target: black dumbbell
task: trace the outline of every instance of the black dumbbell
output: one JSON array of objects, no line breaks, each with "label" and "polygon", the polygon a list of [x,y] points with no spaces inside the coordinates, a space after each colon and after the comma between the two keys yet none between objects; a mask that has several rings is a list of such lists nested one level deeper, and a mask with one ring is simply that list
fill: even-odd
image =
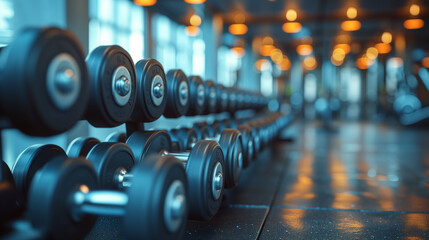
[{"label": "black dumbbell", "polygon": [[163,115],[168,118],[177,118],[186,114],[188,111],[190,103],[189,102],[190,97],[189,84],[187,77],[182,70],[178,69],[179,70],[171,70],[167,72],[167,83],[168,87],[167,94],[167,101],[165,110]]},{"label": "black dumbbell", "polygon": [[191,149],[193,145],[194,144],[199,140],[198,136],[196,132],[193,128],[182,128],[178,129],[173,129],[169,131],[170,137],[171,138],[173,147],[172,146],[172,151],[185,151]]},{"label": "black dumbbell", "polygon": [[192,76],[188,78],[189,82],[190,97],[190,101],[189,103],[190,105],[187,113],[186,116],[191,116],[200,115],[204,113],[205,103],[205,93],[204,84],[202,80],[199,76]]},{"label": "black dumbbell", "polygon": [[105,140],[105,142],[120,142],[125,143],[126,141],[126,134],[121,132],[113,132],[107,136]]},{"label": "black dumbbell", "polygon": [[217,106],[217,112],[219,113],[226,112],[228,109],[228,93],[226,88],[221,84],[216,84],[216,88]]},{"label": "black dumbbell", "polygon": [[87,68],[82,48],[76,37],[69,31],[62,30],[58,28],[28,28],[19,33],[9,46],[1,51],[0,104],[2,115],[0,116],[1,128],[15,127],[29,135],[42,136],[54,135],[69,130],[83,115],[89,98],[89,84]]},{"label": "black dumbbell", "polygon": [[171,157],[150,156],[132,170],[133,180],[128,186],[127,192],[107,190],[98,190],[97,175],[91,162],[83,158],[68,158],[62,149],[54,145],[46,145],[27,148],[17,161],[26,162],[33,167],[27,169],[29,174],[20,176],[30,184],[28,195],[28,215],[34,227],[47,234],[46,238],[61,239],[81,239],[90,231],[96,220],[96,216],[123,216],[124,227],[127,238],[138,239],[144,236],[150,239],[167,238],[178,238],[183,235],[187,214],[187,182],[184,170],[179,161]]},{"label": "black dumbbell", "polygon": [[100,142],[98,139],[91,137],[79,137],[75,139],[68,145],[66,152],[68,157],[73,158],[82,157],[86,157],[89,152],[90,152],[92,148]]},{"label": "black dumbbell", "polygon": [[167,101],[166,93],[168,92],[167,80],[162,65],[154,59],[145,59],[137,62],[135,66],[137,77],[137,94],[136,105],[130,121],[139,123],[144,122],[150,122],[157,119],[164,113]]},{"label": "black dumbbell", "polygon": [[190,204],[189,215],[190,219],[205,220],[209,220],[217,213],[221,205],[224,182],[224,159],[222,151],[219,145],[213,141],[200,141],[196,143],[190,152],[171,152],[172,144],[169,134],[165,131],[136,131],[128,137],[127,143],[132,149],[136,159],[141,159],[150,154],[154,154],[174,156],[183,162],[185,166],[189,185],[189,197],[188,199]]},{"label": "black dumbbell", "polygon": [[[243,148],[242,137],[239,131],[234,129],[224,129],[221,133],[211,138],[200,139],[196,139],[196,141],[203,140],[213,140],[217,142],[220,146],[222,150],[224,155],[225,167],[225,188],[233,188],[238,184],[243,166]],[[187,145],[192,147],[195,144],[193,136],[194,136],[193,129],[186,129],[181,133],[185,133],[182,136],[176,136],[189,144]]]},{"label": "black dumbbell", "polygon": [[10,218],[17,213],[17,203],[16,205],[17,198],[17,194],[15,185],[12,173],[7,165],[4,161],[0,159],[0,197],[1,201],[0,208],[0,223]]},{"label": "black dumbbell", "polygon": [[217,102],[218,104],[217,91],[216,86],[214,82],[210,80],[204,82],[205,92],[205,107],[204,114],[209,114],[218,112],[217,111]]},{"label": "black dumbbell", "polygon": [[126,50],[119,46],[114,45],[112,46],[100,46],[93,50],[88,56],[86,60],[88,66],[90,79],[90,99],[87,110],[85,115],[85,119],[94,126],[99,127],[112,127],[117,126],[128,121],[134,109],[136,103],[137,87],[136,72],[132,58]]},{"label": "black dumbbell", "polygon": [[227,87],[228,99],[228,106],[227,111],[231,113],[234,113],[237,109],[237,97],[235,89],[231,87],[229,87],[228,89]]}]

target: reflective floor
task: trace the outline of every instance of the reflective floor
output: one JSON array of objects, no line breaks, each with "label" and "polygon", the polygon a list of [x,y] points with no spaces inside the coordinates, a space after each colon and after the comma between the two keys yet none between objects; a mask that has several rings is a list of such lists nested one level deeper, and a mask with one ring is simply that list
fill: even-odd
[{"label": "reflective floor", "polygon": [[284,133],[285,137],[293,137],[295,141],[278,143],[272,150],[263,152],[253,166],[245,172],[238,188],[228,193],[226,206],[211,222],[189,222],[184,239],[371,239],[429,239],[429,130],[399,128],[370,123],[359,123],[335,124],[331,130],[326,130],[316,124],[294,125]]}]

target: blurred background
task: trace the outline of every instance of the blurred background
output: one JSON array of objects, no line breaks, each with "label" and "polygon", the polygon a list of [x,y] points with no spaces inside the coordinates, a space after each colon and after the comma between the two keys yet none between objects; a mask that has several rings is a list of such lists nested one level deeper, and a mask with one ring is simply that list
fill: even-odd
[{"label": "blurred background", "polygon": [[[421,0],[287,0],[88,0],[0,0],[0,45],[7,45],[20,29],[31,26],[56,26],[69,29],[78,36],[87,54],[97,46],[117,44],[128,50],[135,62],[143,58],[154,58],[161,62],[165,70],[180,68],[188,75],[199,75],[205,80],[213,80],[224,85],[259,91],[264,95],[277,97],[300,116],[301,121],[319,120],[327,129],[336,121],[371,121],[408,126],[426,126],[429,113],[429,2]],[[15,130],[3,130],[4,159],[11,165],[19,152],[33,143],[55,142],[64,148],[75,137],[88,135],[103,138],[114,130],[96,129],[83,122],[68,133],[51,138],[30,138]],[[162,118],[155,122],[146,124],[148,128],[171,128],[183,123],[183,119],[169,120]]]}]

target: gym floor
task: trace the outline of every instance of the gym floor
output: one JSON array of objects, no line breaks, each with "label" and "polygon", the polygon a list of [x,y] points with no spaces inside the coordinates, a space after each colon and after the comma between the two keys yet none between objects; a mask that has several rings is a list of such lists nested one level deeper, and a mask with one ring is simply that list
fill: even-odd
[{"label": "gym floor", "polygon": [[316,124],[294,124],[283,134],[287,137],[293,137],[294,141],[276,144],[271,151],[265,150],[251,168],[245,171],[239,186],[230,193],[228,203],[211,222],[189,222],[184,239],[377,239],[429,239],[429,141],[429,130],[419,129],[409,129],[372,123],[361,123],[336,124],[328,131]]}]

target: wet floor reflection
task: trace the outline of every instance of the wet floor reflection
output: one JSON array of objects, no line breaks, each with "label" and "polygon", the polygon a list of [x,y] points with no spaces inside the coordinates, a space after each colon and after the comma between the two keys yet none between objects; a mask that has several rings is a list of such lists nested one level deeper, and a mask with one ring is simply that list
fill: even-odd
[{"label": "wet floor reflection", "polygon": [[[429,139],[429,131],[388,127],[370,123],[362,124],[353,123],[338,125],[337,129],[327,131],[313,124],[302,125],[300,136],[295,143],[289,146],[289,151],[301,152],[300,158],[290,162],[276,198],[273,210],[264,229],[271,230],[271,221],[278,221],[286,232],[298,234],[300,238],[309,238],[318,228],[325,228],[336,233],[328,236],[365,236],[371,239],[377,236],[397,236],[386,231],[395,230],[398,236],[424,238],[429,237],[429,173],[429,150],[425,146]],[[275,233],[264,233],[263,236],[271,236]],[[279,213],[274,212],[278,207]],[[393,224],[390,228],[387,224]]]}]

